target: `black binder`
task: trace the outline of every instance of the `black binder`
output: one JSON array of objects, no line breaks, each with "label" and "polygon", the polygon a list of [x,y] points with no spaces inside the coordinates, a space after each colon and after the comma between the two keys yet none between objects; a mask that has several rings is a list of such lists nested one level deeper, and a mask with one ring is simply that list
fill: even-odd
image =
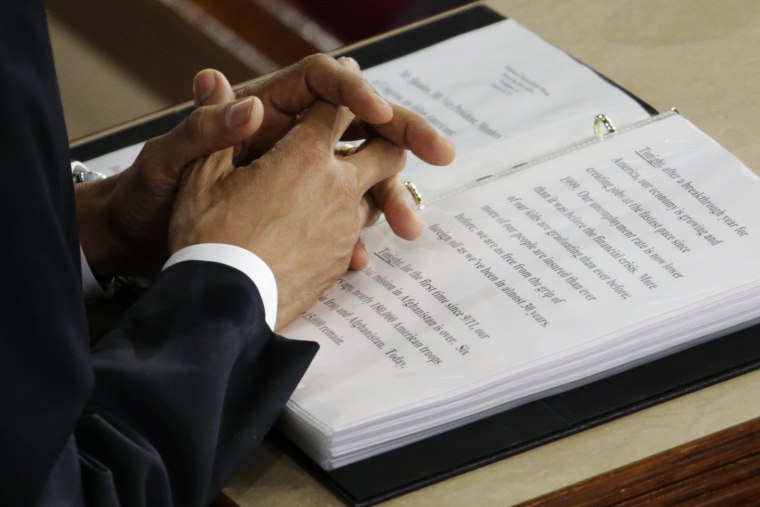
[{"label": "black binder", "polygon": [[[586,385],[532,402],[380,455],[327,472],[321,469],[276,430],[271,438],[349,505],[363,506],[374,504],[541,445],[636,411],[745,373],[760,367],[760,324],[696,346]],[[391,60],[450,38],[504,19],[501,15],[484,6],[476,6],[373,43],[340,54],[350,55],[366,68]],[[171,128],[191,111],[187,109],[172,112],[72,149],[72,160],[86,160],[147,139]],[[657,114],[652,107],[629,93],[651,114]]]}]

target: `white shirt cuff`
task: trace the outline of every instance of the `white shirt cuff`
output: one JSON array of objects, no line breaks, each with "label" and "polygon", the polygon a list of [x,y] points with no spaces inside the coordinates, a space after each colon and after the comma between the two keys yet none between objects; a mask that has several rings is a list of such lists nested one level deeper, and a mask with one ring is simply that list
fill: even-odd
[{"label": "white shirt cuff", "polygon": [[257,287],[264,305],[265,319],[270,328],[274,331],[277,315],[277,288],[275,278],[271,270],[264,261],[248,250],[230,244],[208,243],[193,245],[179,250],[168,259],[162,269],[166,269],[171,266],[180,262],[194,260],[221,263],[237,269],[247,275]]}]

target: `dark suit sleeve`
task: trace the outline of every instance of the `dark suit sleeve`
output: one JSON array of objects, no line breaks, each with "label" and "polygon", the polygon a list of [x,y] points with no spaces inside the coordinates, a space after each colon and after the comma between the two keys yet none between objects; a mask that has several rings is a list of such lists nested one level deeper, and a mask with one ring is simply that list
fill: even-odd
[{"label": "dark suit sleeve", "polygon": [[0,6],[0,229],[0,506],[56,505],[189,506],[207,504],[246,453],[263,437],[315,352],[316,345],[286,340],[273,334],[266,325],[257,287],[241,272],[221,264],[188,261],[168,268],[115,328],[91,350],[81,292],[78,237],[68,156],[68,145],[41,0],[5,0]]},{"label": "dark suit sleeve", "polygon": [[[248,452],[258,444],[277,417],[315,353],[317,344],[287,340],[271,333],[264,320],[263,305],[253,284],[241,279],[242,272],[216,263],[184,262],[165,270],[159,281],[132,307],[119,327],[99,341],[93,352],[95,383],[93,396],[76,431],[78,447],[87,465],[83,476],[88,494],[105,499],[115,491],[126,505],[202,505],[219,491]],[[146,492],[153,495],[148,502]]]}]

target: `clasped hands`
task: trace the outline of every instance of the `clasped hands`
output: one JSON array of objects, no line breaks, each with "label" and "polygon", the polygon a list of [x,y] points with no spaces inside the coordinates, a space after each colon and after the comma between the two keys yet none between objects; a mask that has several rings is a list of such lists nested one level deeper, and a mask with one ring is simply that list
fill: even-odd
[{"label": "clasped hands", "polygon": [[[383,212],[394,232],[404,239],[415,239],[423,228],[411,207],[409,196],[397,175],[404,165],[406,149],[434,166],[448,164],[454,157],[453,147],[419,116],[379,97],[365,80],[353,59],[314,55],[235,94],[221,72],[203,70],[194,80],[195,111],[172,131],[148,142],[131,168],[109,179],[77,186],[77,207],[82,247],[95,274],[156,274],[170,254],[188,245],[200,243],[228,243],[248,249],[267,262],[278,284],[278,328],[298,317],[346,268],[362,269],[369,260],[359,236],[362,228]],[[367,138],[363,148],[345,158],[334,153],[335,144],[342,138]]]}]

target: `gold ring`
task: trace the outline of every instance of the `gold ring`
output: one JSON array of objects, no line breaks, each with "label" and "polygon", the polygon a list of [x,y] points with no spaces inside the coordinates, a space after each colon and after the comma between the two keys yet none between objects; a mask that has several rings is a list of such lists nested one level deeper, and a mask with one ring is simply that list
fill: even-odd
[{"label": "gold ring", "polygon": [[344,143],[338,147],[334,150],[334,154],[337,156],[345,157],[350,155],[354,153],[357,149],[355,146],[349,143]]},{"label": "gold ring", "polygon": [[416,187],[412,182],[408,181],[402,182],[411,195],[418,209],[420,210],[424,209],[425,205],[422,197]]}]

